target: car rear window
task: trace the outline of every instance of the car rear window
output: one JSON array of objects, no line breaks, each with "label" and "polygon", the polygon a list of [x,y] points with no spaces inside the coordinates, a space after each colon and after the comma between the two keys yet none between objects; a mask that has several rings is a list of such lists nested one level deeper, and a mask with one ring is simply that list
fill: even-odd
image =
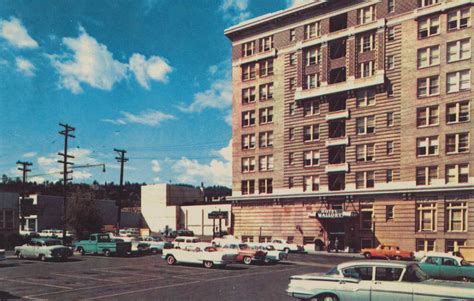
[{"label": "car rear window", "polygon": [[342,271],[344,276],[345,277],[357,279],[364,280],[372,280],[372,267],[353,267],[345,269]]},{"label": "car rear window", "polygon": [[382,267],[376,267],[376,269],[375,280],[382,281],[397,281],[399,280],[403,270],[402,268]]}]

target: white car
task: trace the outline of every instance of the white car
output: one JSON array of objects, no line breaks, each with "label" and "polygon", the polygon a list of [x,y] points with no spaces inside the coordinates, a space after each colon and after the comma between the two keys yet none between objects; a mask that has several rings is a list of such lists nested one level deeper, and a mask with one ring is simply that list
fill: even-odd
[{"label": "white car", "polygon": [[399,301],[403,300],[422,301],[428,300],[432,301],[443,300],[471,300],[474,295],[474,284],[459,282],[434,280],[421,270],[417,263],[412,262],[377,260],[361,260],[341,263],[325,274],[316,273],[292,276],[287,290],[288,295],[303,300],[317,300],[332,301],[339,300],[372,301]]},{"label": "white car", "polygon": [[277,263],[281,261],[286,260],[288,257],[288,253],[284,251],[277,250],[272,244],[264,243],[248,243],[248,244],[251,248],[264,251],[266,254],[265,262],[270,263]]},{"label": "white car", "polygon": [[210,243],[216,246],[222,246],[227,243],[242,243],[242,241],[234,236],[230,235],[227,235],[220,238],[214,238]]},{"label": "white car", "polygon": [[[40,237],[51,238],[55,238],[55,237],[59,238],[62,237],[63,233],[63,230],[59,229],[45,229],[38,233]],[[66,231],[66,236],[72,236],[72,234],[70,231]]]},{"label": "white car", "polygon": [[272,245],[278,250],[285,251],[286,253],[293,252],[299,252],[304,251],[304,247],[303,246],[291,243],[288,243],[286,240],[282,239],[273,239],[271,242]]},{"label": "white car", "polygon": [[199,243],[201,242],[200,238],[191,236],[180,236],[182,237],[177,237],[173,240],[173,244],[174,248],[179,248],[183,249],[187,247],[188,246],[192,246],[197,243]]},{"label": "white car", "polygon": [[140,240],[141,242],[148,243],[150,246],[151,251],[153,254],[162,253],[164,249],[168,249],[173,247],[173,244],[164,240],[160,237],[156,236],[148,236],[144,237],[141,237]]},{"label": "white car", "polygon": [[166,249],[163,254],[162,258],[166,260],[169,266],[177,263],[200,264],[207,268],[211,268],[216,265],[223,266],[235,262],[238,252],[235,250],[227,250],[219,249],[212,245],[199,243],[194,245],[189,245],[180,249]]},{"label": "white car", "polygon": [[445,252],[427,251],[428,252],[422,251],[416,251],[418,252],[414,252],[414,259],[418,261],[427,256],[453,256],[452,252],[444,253]]},{"label": "white car", "polygon": [[2,261],[6,259],[5,252],[5,250],[4,249],[0,249],[0,261]]}]

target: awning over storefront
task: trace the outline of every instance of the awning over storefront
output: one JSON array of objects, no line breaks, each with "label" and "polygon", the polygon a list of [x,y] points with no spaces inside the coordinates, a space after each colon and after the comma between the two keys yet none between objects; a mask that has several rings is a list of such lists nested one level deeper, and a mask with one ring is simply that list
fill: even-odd
[{"label": "awning over storefront", "polygon": [[325,209],[323,210],[319,210],[315,212],[309,214],[308,217],[320,219],[328,219],[339,218],[350,217],[354,217],[358,216],[357,212],[351,211],[346,211],[339,209]]},{"label": "awning over storefront", "polygon": [[227,219],[228,217],[228,211],[213,211],[209,213],[208,214],[208,218],[211,219]]}]

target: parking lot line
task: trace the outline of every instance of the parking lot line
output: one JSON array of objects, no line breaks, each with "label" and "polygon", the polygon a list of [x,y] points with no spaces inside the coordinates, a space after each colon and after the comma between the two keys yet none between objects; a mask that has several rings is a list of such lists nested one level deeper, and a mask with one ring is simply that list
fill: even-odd
[{"label": "parking lot line", "polygon": [[91,280],[109,282],[118,283],[122,283],[124,282],[113,280],[100,278],[84,276],[73,275],[57,273],[53,273],[50,275],[55,275],[65,277],[81,279],[86,279]]},{"label": "parking lot line", "polygon": [[29,281],[12,279],[2,279],[5,281],[14,282],[24,284],[28,284],[40,286],[44,286],[48,287],[59,288],[68,290],[72,290],[74,288],[70,287],[62,286],[57,285],[49,284],[42,283]]}]

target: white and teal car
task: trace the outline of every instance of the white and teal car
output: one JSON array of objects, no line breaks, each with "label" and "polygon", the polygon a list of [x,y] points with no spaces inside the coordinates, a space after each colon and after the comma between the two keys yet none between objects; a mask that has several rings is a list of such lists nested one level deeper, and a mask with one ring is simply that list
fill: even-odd
[{"label": "white and teal car", "polygon": [[29,242],[21,246],[15,247],[15,254],[19,259],[28,258],[40,259],[41,261],[45,261],[49,259],[56,259],[64,261],[73,255],[72,249],[63,245],[62,244],[61,240],[56,239],[44,238],[34,238]]},{"label": "white and teal car", "polygon": [[219,266],[223,267],[228,264],[235,262],[238,254],[238,250],[220,249],[210,244],[204,243],[198,243],[191,245],[187,245],[186,247],[178,249],[166,249],[163,254],[162,258],[166,260],[169,266],[178,263],[195,264],[202,265],[206,268],[211,268],[215,266]]},{"label": "white and teal car", "polygon": [[378,300],[385,301],[403,301],[408,300],[412,301],[459,300],[472,300],[474,296],[474,284],[461,282],[433,280],[414,262],[389,261],[377,260],[363,260],[341,263],[325,274],[316,274],[318,273],[291,276],[289,286],[287,290],[288,295],[303,300],[326,301],[341,301],[348,300],[355,301],[359,300],[364,301]]},{"label": "white and teal car", "polygon": [[173,244],[162,239],[161,237],[157,236],[146,236],[144,237],[139,237],[140,241],[149,244],[152,255],[153,254],[163,253],[163,250],[173,248]]}]

